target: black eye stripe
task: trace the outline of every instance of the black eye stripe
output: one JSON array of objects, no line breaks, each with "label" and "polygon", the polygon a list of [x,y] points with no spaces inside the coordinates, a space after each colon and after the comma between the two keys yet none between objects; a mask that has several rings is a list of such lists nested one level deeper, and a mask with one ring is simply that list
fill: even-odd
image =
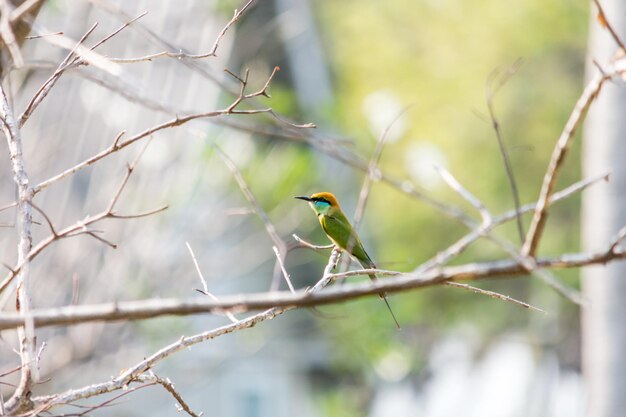
[{"label": "black eye stripe", "polygon": [[323,202],[329,204],[331,203],[326,199],[322,197],[315,197],[310,200],[317,202]]}]

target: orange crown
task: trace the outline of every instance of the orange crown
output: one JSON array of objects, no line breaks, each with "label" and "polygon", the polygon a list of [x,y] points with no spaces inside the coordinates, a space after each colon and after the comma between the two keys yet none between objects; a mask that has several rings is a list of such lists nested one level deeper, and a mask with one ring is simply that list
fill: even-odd
[{"label": "orange crown", "polygon": [[339,207],[339,204],[336,198],[332,193],[328,192],[317,192],[319,193],[315,193],[310,196],[311,199],[317,199],[324,200],[330,203],[331,207]]}]

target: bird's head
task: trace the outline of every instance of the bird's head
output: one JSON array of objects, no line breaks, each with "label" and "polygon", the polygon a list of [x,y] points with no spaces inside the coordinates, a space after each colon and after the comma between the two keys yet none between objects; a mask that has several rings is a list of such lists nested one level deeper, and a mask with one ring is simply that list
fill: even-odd
[{"label": "bird's head", "polygon": [[300,199],[308,202],[317,215],[323,214],[324,215],[328,213],[332,209],[339,208],[338,202],[336,198],[332,193],[328,192],[313,193],[310,197],[304,196],[299,196],[294,198]]}]

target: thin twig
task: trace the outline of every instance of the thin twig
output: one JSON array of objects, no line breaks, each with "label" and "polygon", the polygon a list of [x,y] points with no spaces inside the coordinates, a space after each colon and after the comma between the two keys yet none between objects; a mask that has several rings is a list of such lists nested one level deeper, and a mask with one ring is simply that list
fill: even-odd
[{"label": "thin twig", "polygon": [[571,114],[555,146],[544,178],[537,205],[533,217],[531,225],[526,237],[522,252],[523,256],[534,257],[546,222],[549,199],[553,191],[560,170],[567,154],[571,140],[584,117],[589,107],[602,88],[604,82],[626,71],[626,59],[622,58],[612,64],[610,70],[595,75],[585,88],[577,101]]},{"label": "thin twig", "polygon": [[[601,181],[609,181],[610,177],[610,172],[605,172],[577,182],[552,195],[549,200],[549,206],[568,197],[575,193],[580,192],[591,186],[596,184]],[[501,224],[509,221],[515,218],[518,212],[514,209],[508,211],[501,215],[494,218],[494,224]],[[537,203],[529,203],[520,208],[519,213],[523,214],[534,211],[537,207]]]},{"label": "thin twig", "polygon": [[229,28],[238,21],[241,17],[248,9],[252,7],[256,0],[250,0],[239,10],[235,9],[233,16],[231,19],[224,27],[218,35],[215,40],[212,48],[208,55],[215,55],[221,40],[224,36]]},{"label": "thin twig", "polygon": [[476,293],[488,296],[489,297],[498,299],[518,305],[528,309],[547,314],[546,311],[536,307],[524,302],[518,300],[511,297],[497,292],[486,290],[480,288],[465,284],[451,281],[447,281],[445,285],[463,289]]},{"label": "thin twig", "polygon": [[[261,220],[267,233],[278,251],[279,260],[274,270],[274,276],[271,285],[271,290],[277,289],[281,273],[279,267],[283,262],[287,254],[287,245],[279,235],[274,225],[267,214],[261,206],[238,168],[230,158],[214,143],[213,147],[220,158],[228,168],[238,185],[244,196],[256,214]],[[241,84],[246,85],[245,82]]]},{"label": "thin twig", "polygon": [[377,142],[375,150],[370,158],[366,175],[359,194],[359,197],[353,218],[353,226],[355,230],[358,230],[361,221],[367,204],[368,198],[371,188],[372,182],[381,176],[378,166],[389,132],[398,121],[404,116],[411,106],[407,106],[398,113],[384,129]]},{"label": "thin twig", "polygon": [[[384,129],[379,137],[374,151],[369,161],[366,175],[360,190],[359,196],[355,210],[352,223],[354,230],[358,231],[367,205],[373,181],[381,176],[378,166],[390,130],[401,117],[411,108],[407,106],[398,113]],[[347,270],[351,261],[351,257],[347,256],[343,260],[340,270]],[[351,253],[355,242],[348,242],[347,252]]]},{"label": "thin twig", "polygon": [[291,292],[294,293],[296,292],[294,288],[289,275],[284,265],[282,256],[281,255],[278,248],[275,246],[272,247],[277,259],[277,261],[279,264],[284,278]]},{"label": "thin twig", "polygon": [[[98,404],[86,406],[68,403],[55,403],[51,397],[46,397],[46,401],[37,401],[38,406],[28,413],[21,415],[25,417],[36,417],[56,405],[70,405],[82,409],[86,409],[83,412],[75,414],[75,417],[82,417],[96,410],[114,405],[115,402],[121,398],[141,389],[159,384],[155,381],[153,382],[149,382],[142,385],[130,388],[127,386],[123,386],[124,392],[114,396]],[[63,417],[69,417],[68,414],[64,414]],[[135,381],[129,381],[129,384]]]},{"label": "thin twig", "polygon": [[274,225],[267,214],[260,205],[258,201],[245,180],[241,172],[231,159],[216,145],[213,145],[213,147],[220,158],[229,170],[237,183],[244,196],[263,223],[266,231],[274,244],[282,251],[286,246],[284,242],[280,237]]},{"label": "thin twig", "polygon": [[[52,184],[71,175],[120,150],[123,149],[136,142],[150,137],[159,131],[183,125],[194,120],[212,118],[233,114],[252,114],[271,113],[275,115],[271,109],[241,110],[237,110],[239,105],[250,98],[265,94],[267,87],[253,93],[247,95],[243,89],[239,97],[230,105],[224,109],[220,110],[198,113],[185,116],[176,116],[175,118],[147,129],[125,140],[120,140],[121,134],[116,137],[111,146],[68,169],[40,183],[33,188],[33,192],[36,194]],[[299,128],[310,127],[306,125],[294,125]]]},{"label": "thin twig", "polygon": [[[265,126],[251,127],[228,120],[211,117],[212,122],[233,127],[247,131],[261,131],[264,135],[298,141],[304,141],[317,150],[324,153],[337,160],[357,169],[368,172],[368,163],[352,153],[338,147],[342,140],[326,140],[318,135],[314,137],[301,131],[297,132],[290,130],[270,130]],[[410,197],[425,203],[440,211],[445,215],[463,224],[472,225],[471,219],[467,218],[463,212],[457,208],[441,202],[420,191],[410,181],[398,179],[386,174],[380,173],[380,180]],[[183,59],[179,61],[201,75],[217,83],[221,89],[236,95],[239,93],[222,83],[194,62]],[[173,46],[157,34],[140,24],[132,26],[141,31],[150,41],[164,46],[171,50],[179,51],[183,48]],[[123,20],[132,18],[118,7],[100,0],[90,0],[95,4]],[[274,112],[270,112],[276,122],[300,128],[315,127],[311,124],[298,125],[277,116]],[[142,101],[133,96],[133,101],[142,103],[153,109],[156,103]]]},{"label": "thin twig", "polygon": [[31,202],[32,207],[42,215],[48,225],[53,236],[57,236],[58,235],[54,226],[52,222],[45,212],[40,208],[38,206]]},{"label": "thin twig", "polygon": [[[495,114],[493,102],[496,94],[517,71],[521,65],[523,60],[519,59],[503,73],[498,70],[494,70],[487,80],[485,87],[485,91],[486,101],[491,122],[495,133],[499,148],[505,166],[505,170],[511,188],[515,209],[519,212],[521,203],[520,202],[519,192],[515,178],[513,169],[509,154],[503,139],[499,122]],[[516,220],[520,241],[522,245],[524,242],[524,226],[520,215]]]},{"label": "thin twig", "polygon": [[170,393],[176,400],[178,403],[176,408],[178,412],[183,411],[192,417],[201,417],[204,413],[197,413],[193,412],[181,395],[175,388],[174,384],[167,378],[164,379],[159,377],[150,371],[149,371],[147,376],[143,375],[137,379],[142,382],[149,382],[154,381],[160,385]]},{"label": "thin twig", "polygon": [[614,252],[618,251],[619,246],[626,237],[626,226],[621,229],[620,230],[611,241],[610,243],[607,251]]},{"label": "thin twig", "polygon": [[[356,155],[339,146],[343,143],[351,143],[348,139],[336,138],[329,139],[323,136],[311,134],[306,130],[279,129],[275,127],[258,125],[251,126],[229,119],[219,119],[220,114],[204,114],[205,120],[211,119],[212,123],[231,127],[248,132],[255,133],[280,139],[306,143],[314,149],[323,153],[338,161],[361,171],[368,172],[368,164]],[[448,205],[431,197],[420,191],[409,181],[396,178],[377,170],[378,180],[407,195],[437,209],[447,216],[461,223],[471,227],[474,223],[461,210],[456,207]],[[89,80],[96,82],[116,92],[133,103],[137,103],[150,109],[172,115],[179,114],[187,112],[177,112],[166,106],[131,93],[128,88],[119,88],[95,79],[86,73],[76,73]],[[81,169],[97,160],[108,155],[108,151],[105,155],[99,154],[79,165],[58,176],[57,180],[69,175],[76,170]],[[273,119],[283,127],[285,123],[298,128],[311,127],[311,124],[297,125],[283,119],[279,120]],[[197,120],[203,120],[200,116]],[[39,188],[35,187],[38,193]]]},{"label": "thin twig", "polygon": [[163,51],[138,57],[126,58],[111,58],[112,62],[128,64],[149,61],[160,58],[171,58],[180,60],[185,59],[198,60],[217,56],[217,50],[221,41],[230,27],[234,25],[253,4],[257,0],[250,0],[239,10],[235,9],[234,14],[230,21],[224,26],[217,36],[212,47],[209,52],[197,54],[191,54],[181,51],[183,50],[171,51]]},{"label": "thin twig", "polygon": [[626,52],[626,46],[617,33],[614,29],[610,22],[609,22],[601,4],[599,0],[592,0],[596,6],[598,10],[598,15],[597,17],[601,25],[609,31],[611,36],[614,40],[621,50]]},{"label": "thin twig", "polygon": [[114,244],[97,235],[94,230],[89,229],[88,227],[106,218],[117,219],[130,219],[143,217],[155,214],[165,210],[169,206],[164,206],[142,213],[126,215],[121,215],[114,212],[118,200],[143,152],[140,152],[134,161],[127,166],[126,172],[124,177],[104,211],[94,215],[88,216],[84,219],[64,228],[56,231],[51,222],[49,223],[53,231],[51,235],[44,239],[34,246],[25,254],[23,259],[19,259],[15,267],[11,268],[11,272],[0,284],[0,294],[4,291],[16,276],[18,276],[25,266],[47,248],[55,242],[62,239],[74,237],[83,234],[90,236],[110,246],[115,247]]},{"label": "thin twig", "polygon": [[[110,64],[109,60],[95,53],[94,49],[106,42],[146,14],[144,13],[130,20],[89,48],[83,46],[86,40],[95,29],[98,23],[93,24],[91,28],[71,47],[69,47],[70,40],[61,34],[57,36],[47,36],[45,39],[51,42],[56,42],[69,48],[69,53],[53,73],[42,85],[32,98],[19,118],[19,125],[23,126],[28,119],[54,86],[60,77],[69,69],[79,65],[89,63],[99,65],[98,63],[103,62],[105,67]],[[58,38],[57,42],[52,40]],[[113,69],[113,73],[117,72]]]},{"label": "thin twig", "polygon": [[[507,241],[490,235],[491,230],[498,225],[514,218],[518,218],[522,214],[533,209],[534,205],[526,205],[519,211],[514,210],[492,219],[487,210],[483,223],[438,254],[415,269],[413,273],[420,273],[442,265],[457,256],[480,237],[485,237],[495,243],[515,259],[529,271],[541,279],[547,284],[569,300],[577,304],[584,304],[584,300],[578,291],[568,287],[547,271],[539,271],[535,262],[531,259],[520,255],[518,249]],[[551,197],[550,205],[603,179],[608,180],[608,173],[607,173],[584,180],[570,186]],[[480,210],[484,205],[458,182],[452,175],[448,173],[448,183],[475,207]]]},{"label": "thin twig", "polygon": [[[53,32],[44,34],[36,35],[30,35],[23,38],[27,40],[31,40],[40,39],[49,36],[63,35],[65,33],[61,31],[56,31],[58,32]],[[27,67],[30,65],[26,64],[25,63],[25,67]]]},{"label": "thin twig", "polygon": [[85,42],[90,35],[97,28],[97,23],[94,23],[78,41],[59,65],[52,75],[45,81],[28,103],[25,109],[19,117],[18,121],[20,128],[26,122],[37,107],[45,98],[61,76],[69,66],[68,65],[73,57],[75,52],[81,44]]},{"label": "thin twig", "polygon": [[482,201],[481,201],[462,185],[451,173],[441,166],[435,164],[434,167],[437,172],[442,178],[446,184],[456,192],[479,212],[483,221],[482,224],[487,225],[491,224],[493,220],[491,214]]},{"label": "thin twig", "polygon": [[[189,243],[185,242],[188,249],[192,258],[193,262],[199,277],[203,286],[202,293],[210,298],[215,301],[218,301],[218,298],[208,290],[208,286],[206,281],[202,273],[194,253]],[[225,312],[225,316],[234,323],[239,321],[233,314],[229,312]]]},{"label": "thin twig", "polygon": [[580,291],[573,288],[562,282],[550,271],[543,269],[539,266],[534,258],[525,257],[521,255],[518,247],[505,240],[492,235],[488,235],[485,237],[495,243],[513,258],[531,274],[540,279],[546,284],[569,301],[580,306],[585,306],[587,303]]},{"label": "thin twig", "polygon": [[295,234],[291,234],[300,247],[308,248],[314,250],[325,250],[334,248],[335,246],[334,244],[324,245],[316,245],[312,244],[301,238]]},{"label": "thin twig", "polygon": [[17,203],[15,202],[11,202],[13,203],[10,203],[0,207],[0,212],[17,206]]},{"label": "thin twig", "polygon": [[89,49],[92,51],[100,46],[118,34],[123,30],[143,17],[148,13],[144,12],[126,22],[118,28],[108,35],[103,38],[91,47]]}]

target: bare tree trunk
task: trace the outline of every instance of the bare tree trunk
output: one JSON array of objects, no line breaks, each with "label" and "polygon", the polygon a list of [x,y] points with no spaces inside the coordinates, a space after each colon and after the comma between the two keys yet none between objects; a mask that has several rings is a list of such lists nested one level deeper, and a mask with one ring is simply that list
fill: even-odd
[{"label": "bare tree trunk", "polygon": [[[594,266],[583,269],[583,290],[590,303],[582,311],[583,339],[583,371],[589,392],[587,416],[604,417],[624,415],[626,406],[626,262],[612,262],[605,266]],[[584,130],[583,163],[584,176],[607,169],[611,169],[611,180],[588,191],[583,198],[583,244],[586,250],[600,249],[626,222],[626,89],[621,81],[604,85],[602,93],[588,115]],[[600,25],[597,19],[597,9],[593,5],[587,65],[587,76],[591,75],[596,69],[593,60],[601,64],[609,61],[618,48],[607,30]],[[626,5],[620,0],[603,0],[602,4],[609,22],[623,40],[626,34]]]}]

